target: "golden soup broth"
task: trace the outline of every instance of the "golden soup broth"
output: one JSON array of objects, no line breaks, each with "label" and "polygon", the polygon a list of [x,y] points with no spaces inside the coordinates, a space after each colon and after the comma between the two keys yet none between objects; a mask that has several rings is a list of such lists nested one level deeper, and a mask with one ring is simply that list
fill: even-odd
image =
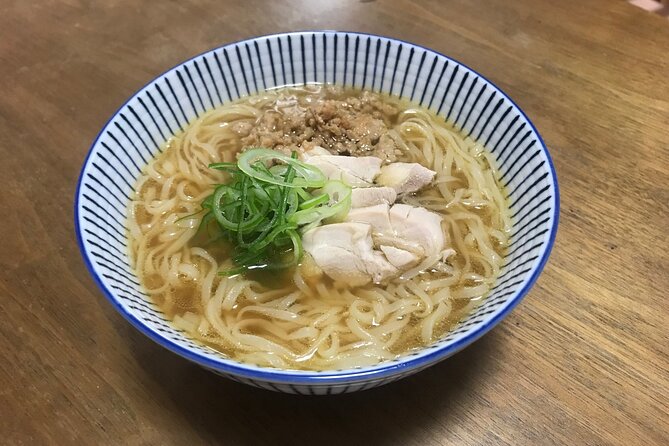
[{"label": "golden soup broth", "polygon": [[[131,257],[143,286],[171,322],[191,337],[239,361],[278,368],[316,370],[347,368],[370,365],[399,356],[439,339],[478,304],[493,285],[501,267],[510,227],[508,206],[488,152],[430,112],[405,101],[354,90],[316,85],[272,90],[209,111],[167,142],[161,153],[145,167],[129,209],[129,245]],[[396,161],[418,162],[438,173],[432,185],[417,193],[397,200],[441,214],[447,245],[457,252],[444,262],[407,280],[394,279],[386,284],[352,288],[323,276],[319,281],[306,280],[301,266],[292,270],[225,277],[216,272],[232,267],[229,245],[223,241],[205,244],[196,236],[201,200],[212,193],[214,186],[227,180],[224,173],[207,168],[208,163],[233,161],[251,137],[247,133],[269,113],[282,119],[287,110],[304,109],[327,100],[348,101],[369,100],[374,117],[383,120],[400,153]]]}]

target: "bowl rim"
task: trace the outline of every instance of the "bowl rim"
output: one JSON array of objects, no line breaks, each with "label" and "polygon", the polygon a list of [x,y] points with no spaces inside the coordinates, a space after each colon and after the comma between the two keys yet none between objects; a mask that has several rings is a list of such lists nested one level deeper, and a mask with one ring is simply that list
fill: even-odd
[{"label": "bowl rim", "polygon": [[[83,161],[76,187],[74,201],[75,232],[78,246],[85,264],[95,283],[115,309],[122,316],[143,334],[161,346],[203,367],[242,378],[277,383],[320,385],[329,384],[341,384],[387,378],[405,371],[420,369],[435,364],[460,351],[485,335],[512,311],[528,293],[545,267],[555,242],[560,214],[560,194],[555,167],[547,146],[534,124],[516,102],[498,86],[476,70],[461,62],[436,50],[405,40],[378,34],[354,31],[308,29],[246,37],[211,48],[178,63],[157,75],[137,90],[119,106],[104,124],[93,141]],[[483,325],[452,342],[440,347],[429,353],[415,357],[409,355],[401,356],[396,360],[382,362],[373,366],[341,370],[307,371],[291,369],[277,369],[250,364],[246,364],[229,359],[219,361],[203,356],[164,337],[148,327],[136,316],[126,311],[99,277],[85,249],[79,217],[79,205],[80,191],[84,177],[84,173],[94,149],[108,125],[115,119],[125,106],[150,85],[177,68],[214,51],[257,39],[309,34],[324,33],[344,34],[380,38],[413,46],[440,56],[469,70],[494,87],[505,99],[509,101],[526,121],[536,136],[546,157],[554,189],[553,220],[548,241],[541,254],[541,260],[522,289],[506,303],[506,307]]]}]

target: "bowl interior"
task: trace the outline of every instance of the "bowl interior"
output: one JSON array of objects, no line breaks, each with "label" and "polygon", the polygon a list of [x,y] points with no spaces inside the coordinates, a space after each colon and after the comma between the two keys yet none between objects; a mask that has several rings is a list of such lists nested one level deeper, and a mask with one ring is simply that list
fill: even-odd
[{"label": "bowl interior", "polygon": [[[151,82],[125,103],[100,132],[84,163],[76,195],[75,220],[80,247],[88,267],[100,287],[120,313],[144,333],[167,348],[204,366],[239,379],[283,383],[349,382],[368,379],[392,380],[425,367],[463,348],[485,333],[516,305],[536,279],[546,261],[555,235],[558,211],[558,193],[555,173],[545,145],[527,117],[506,95],[479,74],[446,56],[406,42],[366,34],[331,32],[302,32],[261,37],[227,45],[200,55],[175,67]],[[126,209],[131,191],[142,168],[159,150],[165,140],[211,108],[265,89],[288,85],[324,82],[372,90],[380,93],[404,97],[436,112],[472,138],[483,143],[498,161],[501,182],[506,188],[513,218],[511,244],[497,283],[484,302],[441,340],[428,347],[397,360],[353,370],[305,371],[285,371],[239,363],[191,340],[171,325],[143,291],[129,263],[126,245]]]}]

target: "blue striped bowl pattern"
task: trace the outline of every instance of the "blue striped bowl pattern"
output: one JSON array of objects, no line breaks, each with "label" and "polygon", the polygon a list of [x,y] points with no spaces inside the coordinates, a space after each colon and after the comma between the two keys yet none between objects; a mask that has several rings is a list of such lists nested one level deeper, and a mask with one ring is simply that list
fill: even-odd
[{"label": "blue striped bowl pattern", "polygon": [[[388,383],[417,372],[463,349],[488,331],[516,306],[536,280],[548,258],[557,229],[559,202],[556,174],[546,147],[532,123],[512,100],[483,76],[449,57],[410,43],[380,36],[347,32],[317,31],[290,33],[260,37],[229,44],[192,58],[157,77],[127,101],[111,118],[96,138],[83,165],[75,197],[75,223],[79,246],[86,264],[99,287],[117,310],[140,331],[164,347],[204,367],[233,380],[272,390],[302,394],[328,394],[358,391]],[[483,143],[494,155],[500,169],[500,181],[506,188],[513,217],[511,244],[498,282],[484,302],[440,341],[415,353],[376,366],[345,370],[311,371],[288,371],[250,365],[231,360],[214,350],[194,342],[172,326],[144,292],[129,264],[126,242],[126,210],[130,194],[143,166],[158,153],[166,139],[212,108],[268,88],[315,82],[325,82],[366,89],[406,98],[436,112],[472,138]]]}]

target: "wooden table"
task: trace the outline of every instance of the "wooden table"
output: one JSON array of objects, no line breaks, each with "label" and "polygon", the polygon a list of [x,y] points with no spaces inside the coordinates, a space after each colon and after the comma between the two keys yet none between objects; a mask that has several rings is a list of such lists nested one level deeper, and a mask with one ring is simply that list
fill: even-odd
[{"label": "wooden table", "polygon": [[[0,4],[0,206],[4,213],[0,221],[0,444],[394,444],[669,445],[669,298],[669,23],[622,1],[341,1],[262,1],[94,2],[33,0]],[[338,397],[307,398],[271,393],[224,380],[166,351],[139,334],[114,311],[88,275],[75,242],[72,205],[77,174],[91,142],[111,114],[131,94],[162,71],[195,54],[232,40],[279,31],[323,28],[367,31],[401,38],[444,52],[477,69],[510,94],[535,122],[555,158],[562,194],[562,216],[556,244],[548,267],[525,300],[499,327],[462,353],[418,375],[379,389]]]}]

